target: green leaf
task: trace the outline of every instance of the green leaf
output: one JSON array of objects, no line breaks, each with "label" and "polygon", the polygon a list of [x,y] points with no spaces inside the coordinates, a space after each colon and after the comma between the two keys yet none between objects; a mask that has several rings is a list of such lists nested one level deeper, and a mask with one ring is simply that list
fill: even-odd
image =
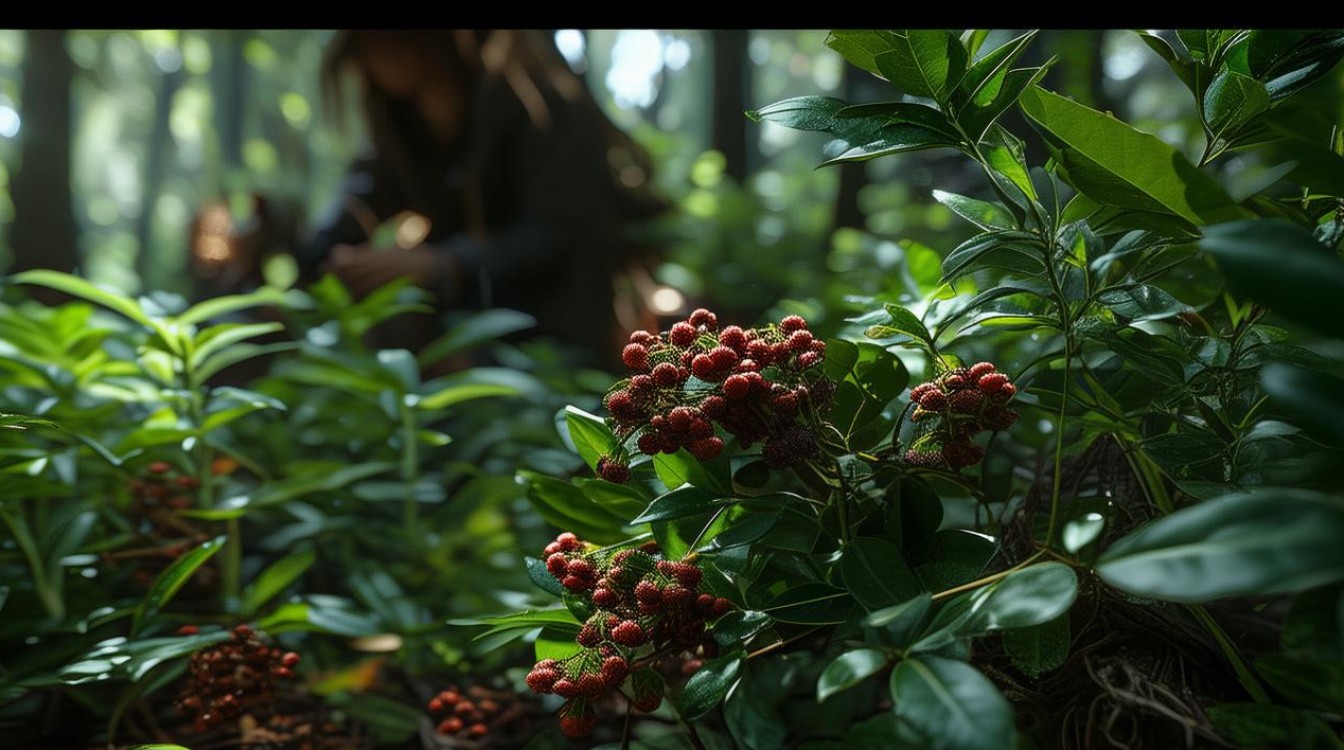
[{"label": "green leaf", "polygon": [[1215,77],[1204,94],[1204,117],[1215,138],[1229,138],[1241,128],[1270,107],[1270,98],[1263,83],[1252,78],[1230,70],[1224,70]]},{"label": "green leaf", "polygon": [[130,747],[130,750],[190,750],[190,749],[180,745],[170,744],[143,744]]},{"label": "green leaf", "polygon": [[1077,595],[1077,580],[1073,569],[1063,563],[1047,562],[1035,564],[1012,573],[999,581],[979,590],[972,598],[970,616],[972,625],[967,626],[966,631],[999,630],[1036,626],[1056,618],[1067,612]]},{"label": "green leaf", "polygon": [[278,560],[261,572],[243,594],[243,615],[254,614],[269,601],[282,592],[291,584],[300,578],[315,561],[316,555],[311,549],[291,554]]},{"label": "green leaf", "polygon": [[1100,513],[1088,513],[1082,517],[1070,521],[1064,526],[1062,538],[1066,550],[1071,553],[1075,553],[1097,538],[1105,526],[1105,518]]},{"label": "green leaf", "polygon": [[843,57],[849,62],[873,74],[879,73],[875,58],[878,54],[895,49],[897,43],[895,32],[884,30],[833,30],[824,43]]},{"label": "green leaf", "polygon": [[948,254],[943,263],[943,281],[950,282],[966,274],[988,268],[998,268],[1029,276],[1036,276],[1044,270],[1044,254],[1038,237],[1025,232],[994,231],[978,235],[964,242]]},{"label": "green leaf", "polygon": [[864,624],[870,627],[880,629],[885,637],[885,642],[894,647],[905,648],[909,646],[919,631],[932,605],[932,595],[925,592],[901,604],[871,612],[864,620]]},{"label": "green leaf", "polygon": [[672,454],[660,453],[652,458],[656,474],[669,490],[675,490],[685,484],[689,483],[699,488],[719,493],[721,497],[731,495],[731,477],[727,474],[728,463],[724,460],[702,463],[696,459],[684,448]]},{"label": "green leaf", "polygon": [[242,310],[265,305],[282,305],[285,301],[286,296],[284,291],[273,287],[263,287],[253,292],[212,298],[194,305],[177,317],[177,322],[182,325],[196,325],[211,319]]},{"label": "green leaf", "polygon": [[967,61],[966,51],[957,37],[945,30],[908,29],[894,34],[892,49],[874,55],[873,62],[882,76],[908,93],[945,102],[964,74]]},{"label": "green leaf", "polygon": [[1071,631],[1069,617],[1066,613],[1054,619],[1036,626],[1009,630],[1004,633],[1002,640],[1005,651],[1018,669],[1028,676],[1034,679],[1061,666],[1066,660],[1069,652]]},{"label": "green leaf", "polygon": [[684,486],[657,498],[638,516],[630,522],[635,524],[669,520],[711,512],[720,509],[724,503],[722,498],[715,493],[693,486]]},{"label": "green leaf", "polygon": [[[889,303],[883,306],[888,319],[884,322],[869,326],[865,331],[865,335],[876,340],[881,340],[901,336],[906,336],[913,340],[927,344],[931,343],[933,337],[920,319],[906,308],[899,305]],[[842,373],[835,379],[842,379],[846,373]],[[858,363],[856,349],[856,360],[854,364]]]},{"label": "green leaf", "polygon": [[757,122],[770,122],[797,130],[814,131],[830,131],[834,126],[836,114],[848,105],[844,101],[833,97],[817,96],[800,96],[783,100],[746,113],[749,118]]},{"label": "green leaf", "polygon": [[277,322],[248,324],[235,323],[214,325],[197,336],[189,362],[197,369],[213,355],[243,341],[253,338],[284,330],[284,325]]},{"label": "green leaf", "polygon": [[1279,705],[1249,703],[1228,703],[1207,707],[1206,712],[1219,734],[1239,747],[1285,746],[1307,750],[1322,750],[1342,747],[1338,736],[1320,717],[1308,711]]},{"label": "green leaf", "polygon": [[588,498],[581,489],[567,482],[523,469],[517,473],[528,488],[527,496],[542,517],[554,526],[572,531],[584,539],[601,544],[612,543],[626,539],[625,521]]},{"label": "green leaf", "polygon": [[567,406],[564,410],[557,415],[557,426],[560,422],[559,416],[563,415],[564,432],[561,437],[568,437],[574,448],[591,470],[596,470],[597,462],[600,457],[614,453],[617,441],[605,422],[599,417],[573,406]]},{"label": "green leaf", "polygon": [[1314,655],[1320,658],[1344,662],[1344,585],[1335,584],[1302,593],[1295,598],[1283,623],[1281,640],[1284,648],[1298,653]]},{"label": "green leaf", "polygon": [[1264,366],[1260,374],[1261,385],[1274,403],[1296,416],[1298,420],[1320,434],[1338,442],[1344,442],[1344,380],[1305,368],[1274,362]]},{"label": "green leaf", "polygon": [[852,687],[883,669],[888,661],[886,654],[876,649],[864,648],[843,653],[829,664],[822,673],[817,683],[817,701],[822,702],[832,695]]},{"label": "green leaf", "polygon": [[1344,704],[1344,662],[1302,657],[1293,654],[1275,653],[1263,656],[1255,660],[1256,671],[1272,686],[1295,704],[1324,711],[1334,711]]},{"label": "green leaf", "polygon": [[707,661],[687,682],[681,693],[678,703],[680,716],[685,721],[693,721],[712,711],[724,698],[737,680],[739,672],[745,660],[742,652],[733,652]]},{"label": "green leaf", "polygon": [[433,363],[457,353],[516,332],[526,330],[535,326],[537,321],[533,316],[519,311],[498,308],[478,312],[455,324],[448,332],[425,347],[418,353],[417,358],[422,365]]},{"label": "green leaf", "polygon": [[137,608],[133,619],[132,633],[138,633],[145,621],[157,614],[188,581],[201,566],[219,551],[226,541],[226,536],[220,535],[213,539],[205,542],[182,555],[159,574]]},{"label": "green leaf", "polygon": [[745,642],[771,624],[771,618],[765,612],[746,610],[736,610],[728,613],[714,623],[712,627],[713,636],[716,642],[725,647]]},{"label": "green leaf", "polygon": [[1013,216],[1000,206],[996,204],[935,189],[933,195],[935,199],[963,218],[986,231],[1001,230],[1012,230],[1017,228],[1017,224]]},{"label": "green leaf", "polygon": [[1035,37],[1037,32],[1033,31],[1009,41],[987,54],[970,67],[953,97],[953,103],[959,110],[969,105],[979,107],[983,107],[994,102],[1001,92],[1008,73],[1012,65]]},{"label": "green leaf", "polygon": [[1344,578],[1344,510],[1339,499],[1300,489],[1258,488],[1202,502],[1146,524],[1114,544],[1101,557],[1095,569],[1106,583],[1137,595],[1179,602],[1198,602],[1230,596],[1259,595],[1301,591]]},{"label": "green leaf", "polygon": [[609,512],[629,523],[649,505],[649,500],[645,493],[632,484],[617,484],[600,479],[571,479],[573,484],[577,485],[589,499]]},{"label": "green leaf", "polygon": [[1042,129],[1069,183],[1094,200],[1105,205],[1176,215],[1195,225],[1231,219],[1244,214],[1215,180],[1201,172],[1173,147],[1114,118],[1038,87],[1031,87],[1024,92],[1020,100],[1023,111]]},{"label": "green leaf", "polygon": [[154,323],[135,301],[117,291],[98,286],[73,275],[45,269],[39,269],[18,273],[9,278],[10,283],[19,284],[33,284],[54,289],[108,308],[136,322],[148,327],[154,327]]},{"label": "green leaf", "polygon": [[844,546],[840,560],[840,569],[847,588],[862,605],[871,610],[901,604],[921,593],[920,585],[902,557],[899,549],[894,545],[882,539],[871,537],[859,537]]},{"label": "green leaf", "polygon": [[1199,246],[1214,255],[1234,290],[1305,326],[1327,335],[1344,339],[1344,260],[1316,241],[1308,231],[1285,219],[1254,219],[1208,227]]},{"label": "green leaf", "polygon": [[419,730],[423,709],[410,706],[402,702],[370,692],[362,692],[354,694],[340,692],[324,696],[324,701],[337,708],[369,729],[374,743],[379,745],[404,744],[416,735]]},{"label": "green leaf", "polygon": [[416,403],[417,408],[428,410],[444,409],[468,401],[491,397],[516,395],[519,391],[511,385],[499,383],[464,383],[444,387],[421,397]]},{"label": "green leaf", "polygon": [[1330,72],[1344,55],[1344,32],[1337,29],[1326,29],[1306,31],[1294,30],[1267,29],[1251,31],[1246,47],[1248,72],[1264,82],[1271,99],[1278,100],[1289,96]]},{"label": "green leaf", "polygon": [[931,747],[961,750],[1002,750],[1013,747],[1015,734],[1012,708],[989,680],[969,664],[935,656],[920,656],[901,661],[892,672],[890,690],[896,713],[929,739]]},{"label": "green leaf", "polygon": [[831,624],[844,622],[853,606],[853,600],[849,592],[821,583],[805,583],[783,591],[761,610],[777,621],[810,625]]},{"label": "green leaf", "polygon": [[1108,308],[1118,316],[1134,323],[1157,320],[1195,311],[1192,307],[1181,302],[1160,288],[1142,284],[1133,284],[1113,287],[1103,291],[1097,295],[1098,302]]},{"label": "green leaf", "polygon": [[562,596],[566,590],[558,580],[547,569],[545,561],[528,556],[525,560],[526,569],[530,579],[535,584],[543,590],[557,597]]}]

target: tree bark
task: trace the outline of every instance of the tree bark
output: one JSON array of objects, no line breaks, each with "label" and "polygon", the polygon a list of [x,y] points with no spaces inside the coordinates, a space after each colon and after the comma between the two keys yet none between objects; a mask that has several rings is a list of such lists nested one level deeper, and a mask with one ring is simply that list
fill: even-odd
[{"label": "tree bark", "polygon": [[711,33],[713,74],[711,146],[725,155],[727,175],[740,184],[744,181],[748,173],[747,120],[743,112],[747,109],[748,83],[751,67],[747,54],[748,30],[716,30]]},{"label": "tree bark", "polygon": [[66,32],[61,30],[28,30],[26,34],[26,56],[23,71],[20,165],[11,182],[11,196],[16,215],[8,238],[13,257],[12,273],[40,267],[72,272],[79,266],[78,233],[72,206],[71,173],[72,156],[71,87],[75,68],[65,49]]}]

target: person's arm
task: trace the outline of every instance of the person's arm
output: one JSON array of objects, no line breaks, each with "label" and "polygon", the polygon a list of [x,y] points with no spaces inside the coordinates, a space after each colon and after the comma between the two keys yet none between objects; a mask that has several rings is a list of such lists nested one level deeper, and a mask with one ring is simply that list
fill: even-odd
[{"label": "person's arm", "polygon": [[302,279],[309,282],[316,281],[321,275],[334,247],[343,244],[354,245],[369,242],[373,229],[396,212],[398,204],[397,196],[376,155],[367,153],[352,164],[312,238],[295,256]]}]

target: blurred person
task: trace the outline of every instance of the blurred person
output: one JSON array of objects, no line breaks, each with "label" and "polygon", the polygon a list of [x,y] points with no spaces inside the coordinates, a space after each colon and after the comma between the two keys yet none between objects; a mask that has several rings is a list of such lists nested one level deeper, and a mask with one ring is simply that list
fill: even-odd
[{"label": "blurred person", "polygon": [[[322,71],[328,101],[341,106],[341,74],[355,72],[370,140],[368,152],[352,164],[333,208],[298,257],[302,277],[311,282],[326,272],[334,273],[359,297],[401,276],[434,293],[439,310],[503,307],[531,313],[539,322],[530,335],[544,335],[585,348],[594,362],[607,358],[618,332],[613,307],[613,277],[633,251],[626,228],[660,214],[668,206],[652,190],[649,156],[605,116],[585,85],[542,32],[510,30],[359,30],[339,32],[328,47]],[[375,247],[375,227],[408,210],[420,216],[410,247]],[[418,349],[435,331],[408,331],[404,323],[394,333],[395,345]]]}]

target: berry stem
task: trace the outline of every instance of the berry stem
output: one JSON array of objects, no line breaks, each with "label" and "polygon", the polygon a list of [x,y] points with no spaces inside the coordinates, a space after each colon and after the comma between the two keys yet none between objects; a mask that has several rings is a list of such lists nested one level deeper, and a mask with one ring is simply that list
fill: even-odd
[{"label": "berry stem", "polygon": [[1041,549],[1021,562],[1003,571],[989,575],[965,584],[933,594],[932,599],[936,601],[942,599],[989,584],[1005,577],[1027,566],[1045,554],[1047,550]]},{"label": "berry stem", "polygon": [[1064,334],[1064,377],[1059,414],[1055,426],[1057,433],[1053,471],[1050,512],[1045,543],[1047,547],[1053,544],[1057,525],[1062,483],[1062,464],[1065,436],[1066,417],[1072,374],[1072,349],[1070,331],[1066,328]]}]

